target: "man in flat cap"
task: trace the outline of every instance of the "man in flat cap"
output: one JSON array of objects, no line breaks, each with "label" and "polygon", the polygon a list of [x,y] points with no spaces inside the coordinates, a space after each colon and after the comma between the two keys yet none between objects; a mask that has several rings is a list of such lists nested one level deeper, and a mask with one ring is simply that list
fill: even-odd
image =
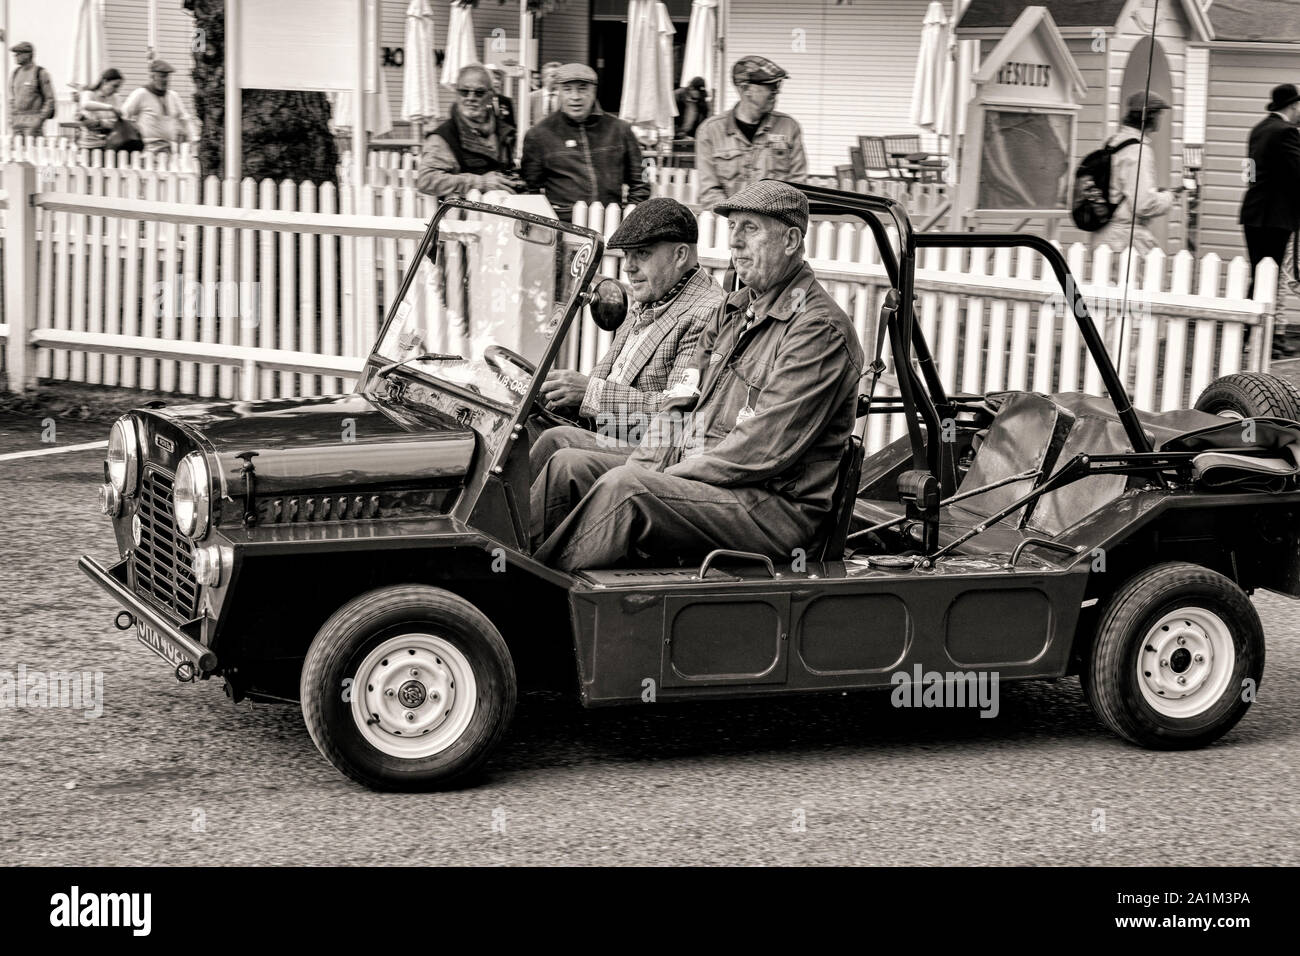
[{"label": "man in flat cap", "polygon": [[[556,70],[560,108],[529,129],[523,142],[522,175],[530,191],[544,193],[560,219],[571,222],[573,205],[580,200],[590,203],[638,203],[650,197],[650,186],[644,175],[641,152],[630,125],[604,113],[596,103],[596,73],[587,65],[572,63]],[[622,192],[627,187],[626,201]]]},{"label": "man in flat cap", "polygon": [[172,152],[178,144],[189,139],[192,117],[180,96],[168,88],[172,66],[164,60],[156,59],[150,65],[150,82],[131,93],[122,109],[122,116],[136,125],[140,131],[146,152],[159,154]]},{"label": "man in flat cap", "polygon": [[773,61],[759,56],[748,56],[737,61],[732,68],[732,78],[739,95],[739,101],[733,109],[703,121],[696,131],[696,164],[699,180],[699,202],[707,210],[750,184],[762,179],[801,180],[807,175],[807,161],[799,123],[789,115],[775,111],[776,98],[788,73]]},{"label": "man in flat cap", "polygon": [[[855,422],[857,389],[864,357],[852,324],[802,259],[809,212],[805,195],[787,184],[763,179],[717,207],[729,219],[732,260],[745,287],[728,297],[704,328],[699,395],[667,401],[641,443],[625,463],[607,453],[566,449],[557,452],[533,483],[534,529],[543,537],[533,556],[563,570],[612,566],[632,560],[666,563],[695,559],[718,547],[762,553],[777,559],[789,559],[795,548],[811,548],[829,513],[839,465]],[[577,506],[560,521],[569,502]]]},{"label": "man in flat cap", "polygon": [[[1248,143],[1249,165],[1248,185],[1239,215],[1251,264],[1251,283],[1248,296],[1253,295],[1255,267],[1265,258],[1273,258],[1281,267],[1284,263],[1289,238],[1300,225],[1300,131],[1296,125],[1300,120],[1300,92],[1294,84],[1281,84],[1273,89],[1267,116],[1251,130]],[[1281,358],[1295,353],[1295,348],[1286,342],[1284,329],[1275,337],[1273,358]]]},{"label": "man in flat cap", "polygon": [[9,90],[11,125],[14,134],[33,137],[40,136],[46,120],[53,118],[55,111],[55,95],[48,71],[34,63],[34,48],[31,43],[25,41],[14,44],[12,51],[17,65],[11,74]]},{"label": "man in flat cap", "polygon": [[630,454],[668,395],[698,387],[698,345],[706,322],[723,300],[722,289],[697,261],[698,225],[691,209],[670,198],[652,198],[634,208],[609,239],[608,249],[621,249],[633,301],[627,317],[616,333],[611,347],[588,376],[572,370],[552,370],[541,387],[541,399],[553,410],[567,409],[594,421],[595,431],[561,425],[545,430],[534,443],[530,455],[532,474],[538,475],[559,448],[576,447]]},{"label": "man in flat cap", "polygon": [[1090,244],[1094,248],[1104,243],[1117,253],[1129,246],[1131,232],[1133,250],[1141,255],[1158,246],[1158,241],[1147,225],[1154,219],[1168,214],[1172,207],[1176,193],[1158,185],[1158,177],[1166,172],[1159,169],[1153,144],[1148,134],[1157,130],[1162,116],[1171,107],[1162,97],[1139,90],[1128,98],[1126,115],[1118,129],[1105,143],[1105,147],[1120,147],[1111,155],[1110,202],[1118,203],[1109,224],[1091,234]]}]

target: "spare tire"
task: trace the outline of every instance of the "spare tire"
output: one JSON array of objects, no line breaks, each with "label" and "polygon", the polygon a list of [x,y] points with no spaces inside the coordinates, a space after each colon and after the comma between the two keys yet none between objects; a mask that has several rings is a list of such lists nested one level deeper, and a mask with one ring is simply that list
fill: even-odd
[{"label": "spare tire", "polygon": [[1229,418],[1278,418],[1300,422],[1300,390],[1289,382],[1269,374],[1242,372],[1221,377],[1210,384],[1196,402],[1194,409]]}]

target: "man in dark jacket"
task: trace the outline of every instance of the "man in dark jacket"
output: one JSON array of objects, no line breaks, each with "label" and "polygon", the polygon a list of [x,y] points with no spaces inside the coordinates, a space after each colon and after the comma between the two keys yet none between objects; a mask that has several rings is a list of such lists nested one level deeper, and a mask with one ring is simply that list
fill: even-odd
[{"label": "man in dark jacket", "polygon": [[[1254,268],[1265,258],[1272,258],[1282,266],[1289,237],[1300,225],[1300,131],[1296,125],[1300,120],[1300,92],[1294,84],[1282,84],[1273,89],[1268,116],[1251,130],[1249,141],[1248,187],[1241,208],[1240,217],[1252,269],[1249,295],[1253,295]],[[1274,350],[1289,354],[1294,350],[1278,341]]]},{"label": "man in dark jacket", "polygon": [[452,108],[450,118],[426,137],[417,177],[417,188],[440,199],[452,196],[463,196],[471,189],[516,191],[520,185],[514,166],[515,129],[497,116],[492,107],[493,88],[488,70],[480,65],[468,65],[457,76],[457,102]]},{"label": "man in dark jacket", "polygon": [[9,87],[11,124],[13,134],[40,137],[45,121],[54,117],[55,110],[55,95],[48,71],[34,63],[34,48],[31,43],[25,41],[14,44],[12,51],[17,65],[11,74]]},{"label": "man in dark jacket", "polygon": [[[596,104],[596,73],[584,64],[569,64],[558,69],[556,79],[560,94],[560,109],[533,126],[525,135],[522,159],[522,177],[530,190],[544,193],[560,219],[571,222],[573,205],[580,200],[590,203],[638,203],[650,197],[650,187],[643,170],[641,152],[630,125],[601,111]],[[626,200],[622,192],[627,185]]]},{"label": "man in dark jacket", "polygon": [[531,497],[537,560],[565,570],[612,566],[633,558],[664,562],[696,558],[719,546],[790,559],[795,548],[811,548],[830,511],[840,463],[853,427],[863,355],[854,327],[802,258],[810,211],[804,194],[784,183],[764,179],[745,188],[717,208],[730,219],[730,246],[737,272],[746,285],[723,303],[704,328],[698,389],[664,404],[627,464],[621,455],[568,448],[556,452],[533,482]]}]

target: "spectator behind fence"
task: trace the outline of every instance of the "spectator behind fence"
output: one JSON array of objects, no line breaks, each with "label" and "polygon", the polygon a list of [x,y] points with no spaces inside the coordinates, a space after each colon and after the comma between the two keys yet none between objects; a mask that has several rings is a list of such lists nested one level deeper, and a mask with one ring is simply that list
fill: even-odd
[{"label": "spectator behind fence", "polygon": [[[650,188],[643,171],[641,152],[630,125],[603,112],[596,103],[596,73],[584,64],[568,64],[557,71],[556,80],[560,90],[560,109],[527,131],[523,145],[522,173],[529,190],[544,192],[559,218],[571,222],[573,205],[580,200],[592,203],[638,203],[650,197]],[[623,195],[623,185],[627,186],[626,201]]]},{"label": "spectator behind fence", "polygon": [[150,67],[150,82],[132,92],[122,109],[123,117],[138,126],[147,152],[158,154],[170,153],[182,142],[189,141],[192,118],[179,94],[168,90],[170,74],[175,70],[166,61],[159,59],[153,61]]},{"label": "spectator behind fence", "polygon": [[483,65],[473,64],[460,69],[456,82],[457,102],[452,106],[450,117],[427,136],[421,155],[417,179],[417,189],[440,199],[465,195],[470,189],[518,191],[522,185],[516,171],[513,158],[517,131],[496,114],[492,107],[493,93],[490,74]]},{"label": "spectator behind fence", "polygon": [[513,99],[504,93],[505,85],[505,72],[496,68],[488,68],[491,84],[493,91],[492,106],[497,116],[508,125],[517,129],[518,125],[516,117]]},{"label": "spectator behind fence", "polygon": [[[1289,239],[1300,225],[1300,132],[1296,126],[1300,119],[1300,92],[1294,84],[1281,84],[1273,89],[1267,116],[1251,130],[1248,145],[1248,184],[1239,215],[1251,265],[1251,276],[1248,295],[1253,297],[1255,269],[1264,258],[1271,258],[1283,266]],[[1275,332],[1272,358],[1281,358],[1296,354],[1297,349],[1287,341],[1286,329],[1284,325]]]},{"label": "spectator behind fence", "polygon": [[529,119],[530,125],[535,125],[543,119],[555,112],[559,107],[559,93],[556,80],[557,73],[564,65],[556,61],[545,63],[542,69],[542,88],[530,93],[529,108]]},{"label": "spectator behind fence", "polygon": [[1169,214],[1176,192],[1157,186],[1157,176],[1163,172],[1159,169],[1154,148],[1148,133],[1158,130],[1161,115],[1171,108],[1161,96],[1138,91],[1127,99],[1127,112],[1120,127],[1103,145],[1110,147],[1133,141],[1111,155],[1109,201],[1117,204],[1111,219],[1103,228],[1091,234],[1091,248],[1105,244],[1117,252],[1128,248],[1132,236],[1133,251],[1143,255],[1159,245],[1148,225],[1153,219]]},{"label": "spectator behind fence", "polygon": [[52,83],[48,71],[34,63],[34,46],[26,41],[15,44],[12,50],[17,64],[11,75],[9,88],[11,125],[13,134],[34,137],[40,136],[46,120],[53,118],[55,110],[55,97]]},{"label": "spectator behind fence", "polygon": [[687,86],[677,89],[674,93],[678,114],[675,120],[675,137],[686,138],[694,137],[699,126],[710,114],[711,108],[704,78],[694,77]]},{"label": "spectator behind fence", "polygon": [[806,176],[807,164],[800,125],[794,118],[774,110],[782,82],[789,74],[767,57],[749,56],[738,60],[732,68],[732,77],[741,98],[735,108],[704,121],[696,130],[696,165],[699,181],[699,202],[706,209],[711,209],[719,202],[734,195],[749,184],[765,179],[801,181]]},{"label": "spectator behind fence", "polygon": [[77,145],[82,148],[103,149],[121,114],[123,103],[119,90],[123,82],[122,74],[113,67],[104,71],[96,85],[82,90],[78,95],[79,111],[75,117],[80,126],[77,137]]}]

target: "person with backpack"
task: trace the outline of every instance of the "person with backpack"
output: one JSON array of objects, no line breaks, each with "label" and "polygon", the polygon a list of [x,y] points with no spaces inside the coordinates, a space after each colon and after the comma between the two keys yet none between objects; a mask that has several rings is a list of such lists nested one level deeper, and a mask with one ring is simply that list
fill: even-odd
[{"label": "person with backpack", "polygon": [[151,79],[148,84],[133,91],[122,108],[122,116],[139,128],[145,151],[152,153],[170,153],[179,143],[189,140],[191,117],[179,95],[168,90],[169,77],[174,70],[165,60],[153,60],[150,67]]},{"label": "person with backpack", "polygon": [[[1131,240],[1134,251],[1143,255],[1159,245],[1148,224],[1152,219],[1169,214],[1179,189],[1170,190],[1157,186],[1158,165],[1154,148],[1148,134],[1158,129],[1161,115],[1171,108],[1161,96],[1140,91],[1128,97],[1126,114],[1120,127],[1105,143],[1103,149],[1086,157],[1080,171],[1090,167],[1099,188],[1106,171],[1095,168],[1105,162],[1098,153],[1109,159],[1108,188],[1102,194],[1110,212],[1107,218],[1104,208],[1095,209],[1094,222],[1100,220],[1091,236],[1091,248],[1106,244],[1116,253],[1128,247]],[[1088,227],[1079,222],[1080,190],[1076,178],[1075,222],[1083,228]]]},{"label": "person with backpack", "polygon": [[48,71],[34,63],[34,48],[31,43],[24,41],[16,44],[12,49],[17,65],[11,75],[9,91],[12,132],[16,135],[40,136],[46,120],[53,118],[55,111],[55,97],[52,83]]}]

